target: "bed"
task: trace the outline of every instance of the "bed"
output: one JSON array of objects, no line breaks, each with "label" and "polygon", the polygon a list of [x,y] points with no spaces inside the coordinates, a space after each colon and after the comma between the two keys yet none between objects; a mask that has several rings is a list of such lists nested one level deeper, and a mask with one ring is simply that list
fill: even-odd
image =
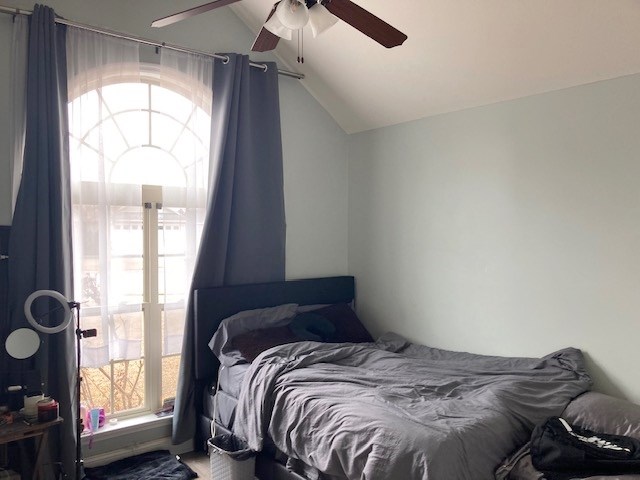
[{"label": "bed", "polygon": [[[229,325],[243,325],[242,312],[259,310],[284,318],[291,314],[287,309],[296,308],[304,329],[315,322],[303,308],[312,308],[311,316],[328,305],[344,305],[354,302],[354,277],[326,278],[195,290],[195,358],[198,399],[198,437],[201,443],[210,436],[211,421],[215,418],[219,433],[231,429],[248,440],[253,449],[261,451],[256,462],[257,476],[262,479],[303,479],[384,478],[467,479],[478,480],[494,478],[495,469],[506,456],[500,478],[542,478],[522,466],[527,460],[526,451],[518,452],[534,425],[553,415],[560,415],[571,400],[589,389],[590,380],[584,368],[581,352],[568,348],[539,359],[492,357],[440,350],[414,344],[392,333],[374,342],[358,334],[354,343],[339,343],[310,340],[290,342],[271,349],[266,345],[251,354],[234,342],[243,335],[221,333]],[[260,343],[265,334],[254,326],[244,333],[251,342]],[[237,350],[242,350],[251,363],[236,362]],[[224,361],[223,369],[213,351]],[[273,323],[281,334],[284,327]]]},{"label": "bed", "polygon": [[[206,441],[210,436],[214,405],[213,395],[216,390],[220,363],[209,347],[210,340],[224,319],[242,311],[293,303],[300,305],[315,305],[348,304],[355,302],[355,279],[351,276],[340,276],[225,287],[201,288],[194,290],[194,331],[195,335],[194,354],[196,384],[195,389],[197,423],[195,447],[206,450]],[[268,454],[262,454],[257,457],[256,467],[259,478],[279,480],[302,480],[302,477],[292,473]],[[226,425],[218,425],[219,431],[224,432],[228,421]],[[225,385],[227,390],[233,390],[232,382]],[[222,395],[228,397],[228,391]]]}]

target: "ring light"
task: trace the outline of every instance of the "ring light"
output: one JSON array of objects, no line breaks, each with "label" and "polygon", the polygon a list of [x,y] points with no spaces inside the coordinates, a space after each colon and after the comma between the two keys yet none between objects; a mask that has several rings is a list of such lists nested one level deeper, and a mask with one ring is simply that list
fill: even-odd
[{"label": "ring light", "polygon": [[[38,290],[29,295],[25,302],[24,311],[26,317],[31,326],[37,330],[49,334],[53,334],[58,333],[66,329],[72,320],[72,314],[68,300],[59,292],[51,290]],[[64,318],[60,324],[52,327],[47,327],[39,323],[34,317],[31,308],[34,301],[38,298],[43,296],[47,296],[52,298],[59,302],[64,312]]]},{"label": "ring light", "polygon": [[[38,331],[48,334],[53,334],[61,332],[67,328],[73,320],[72,309],[77,309],[77,328],[75,328],[76,348],[76,395],[75,399],[76,415],[76,460],[75,465],[76,479],[82,478],[82,448],[81,435],[83,428],[83,420],[81,412],[81,339],[97,336],[97,329],[81,330],[80,325],[80,303],[74,301],[70,302],[59,292],[52,290],[38,290],[28,296],[24,305],[24,312],[29,324]],[[57,326],[49,327],[40,324],[34,316],[32,310],[32,304],[38,297],[49,297],[57,301],[61,306],[48,309],[47,315],[62,308],[64,314],[62,321]],[[9,336],[16,340],[31,337],[32,343],[31,349],[35,347],[33,336],[39,339],[37,333],[28,329],[20,329]],[[21,330],[29,331],[17,334]],[[9,344],[5,347],[9,350]]]}]

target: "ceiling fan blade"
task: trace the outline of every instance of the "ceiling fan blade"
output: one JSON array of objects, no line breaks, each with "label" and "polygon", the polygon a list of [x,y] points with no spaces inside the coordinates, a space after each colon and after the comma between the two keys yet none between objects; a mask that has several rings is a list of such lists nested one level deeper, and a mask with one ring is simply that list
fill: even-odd
[{"label": "ceiling fan blade", "polygon": [[390,48],[401,45],[408,37],[404,34],[379,18],[349,0],[324,0],[322,3],[331,13],[387,48]]},{"label": "ceiling fan blade", "polygon": [[[263,52],[268,51],[275,49],[279,41],[280,37],[274,34],[268,30],[263,26],[260,31],[253,44],[251,48],[251,51]],[[277,6],[281,2],[277,2],[274,6],[266,19],[265,24],[269,21],[274,14]]]},{"label": "ceiling fan blade", "polygon": [[202,13],[236,2],[240,0],[217,0],[212,2],[188,9],[169,16],[160,18],[153,21],[151,25],[153,27],[163,27],[183,20]]},{"label": "ceiling fan blade", "polygon": [[251,51],[259,52],[263,52],[270,51],[275,49],[280,39],[280,37],[270,32],[265,28],[263,27],[256,38],[252,46]]}]

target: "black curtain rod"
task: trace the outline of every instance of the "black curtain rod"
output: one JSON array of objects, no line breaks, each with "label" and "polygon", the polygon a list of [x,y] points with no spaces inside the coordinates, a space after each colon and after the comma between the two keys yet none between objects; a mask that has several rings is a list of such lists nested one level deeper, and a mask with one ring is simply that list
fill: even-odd
[{"label": "black curtain rod", "polygon": [[[134,41],[138,43],[177,51],[220,59],[229,61],[225,55],[216,54],[165,43],[130,35],[115,31],[67,20],[56,16],[55,22],[58,23],[118,38]],[[34,12],[27,10],[8,7],[0,5],[0,13],[15,15],[30,15]],[[304,74],[299,73],[286,70],[278,69],[278,74],[300,80],[305,78]],[[266,70],[267,66],[261,63],[249,62],[252,67],[260,68]]]}]

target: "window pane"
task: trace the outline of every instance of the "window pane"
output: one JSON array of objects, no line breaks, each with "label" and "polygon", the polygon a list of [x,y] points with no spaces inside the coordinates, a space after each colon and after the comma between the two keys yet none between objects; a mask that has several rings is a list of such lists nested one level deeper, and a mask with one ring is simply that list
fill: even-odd
[{"label": "window pane", "polygon": [[112,359],[117,360],[134,360],[141,359],[143,355],[144,340],[143,329],[144,320],[142,311],[136,312],[114,313],[110,315],[110,354]]},{"label": "window pane", "polygon": [[162,387],[161,400],[163,403],[165,399],[171,398],[175,398],[179,374],[180,355],[174,355],[167,357],[163,357],[162,362]]},{"label": "window pane", "polygon": [[96,151],[100,151],[105,159],[112,162],[127,150],[128,146],[125,141],[122,131],[118,127],[112,118],[105,120],[98,126],[89,130],[84,138],[85,143],[92,147]]},{"label": "window pane", "polygon": [[70,153],[72,173],[72,177],[80,181],[89,181],[94,182],[98,180],[101,169],[99,156],[97,152],[85,144],[79,143],[77,140],[70,143]]},{"label": "window pane", "polygon": [[[104,408],[106,415],[142,407],[144,403],[144,364],[143,360],[118,362],[99,368],[83,368],[81,372],[83,377],[82,386],[82,402],[89,408]],[[113,403],[110,401],[113,394]]]},{"label": "window pane", "polygon": [[114,167],[111,177],[111,182],[124,184],[180,186],[186,186],[185,173],[173,156],[166,152],[154,147],[145,146],[128,151],[125,153]]},{"label": "window pane", "polygon": [[202,140],[202,143],[207,146],[208,150],[211,129],[210,116],[202,108],[197,108],[195,115],[189,125],[193,130],[195,135]]},{"label": "window pane", "polygon": [[114,118],[114,120],[118,126],[125,142],[126,142],[128,148],[144,145],[149,143],[149,116],[147,111],[129,111],[127,112],[119,113]]},{"label": "window pane", "polygon": [[111,372],[110,367],[108,364],[106,367],[94,368],[81,368],[82,379],[81,386],[81,402],[87,409],[94,408],[104,408],[106,414],[114,413],[111,404]]},{"label": "window pane", "polygon": [[152,85],[151,88],[151,109],[158,112],[167,112],[176,119],[179,123],[186,123],[193,109],[193,104],[185,97],[177,93],[160,86]]},{"label": "window pane", "polygon": [[185,213],[185,208],[170,208],[166,207],[158,212],[158,256],[159,302],[164,304],[182,301],[186,300],[186,293],[191,281],[191,269],[189,265],[193,261],[187,250],[187,246],[195,244],[194,240],[189,238],[196,235],[189,226]]},{"label": "window pane", "polygon": [[184,303],[182,302],[175,304],[166,304],[162,316],[162,355],[165,356],[182,353],[181,352],[185,314]]},{"label": "window pane", "polygon": [[[96,328],[98,336],[82,339],[82,363],[86,378],[82,386],[82,402],[89,407],[104,407],[106,412],[113,413],[141,406],[144,402],[144,377],[138,378],[143,372],[144,324],[141,308],[143,297],[143,243],[142,216],[143,210],[141,206],[111,206],[106,210],[96,205],[74,205],[74,238],[77,246],[76,261],[81,260],[79,283],[83,302],[82,315],[82,327],[86,329]],[[110,225],[108,231],[101,235],[102,225]]]},{"label": "window pane", "polygon": [[192,132],[186,129],[180,133],[181,134],[177,142],[173,148],[172,153],[176,158],[178,158],[183,166],[188,166],[199,160],[202,160],[208,153],[208,145],[204,145]]},{"label": "window pane", "polygon": [[115,363],[113,369],[114,399],[114,411],[124,411],[142,407],[144,404],[144,363],[141,359],[137,361],[126,361]]},{"label": "window pane", "polygon": [[101,118],[102,111],[101,106],[102,104],[98,92],[94,90],[79,97],[69,104],[69,118],[70,130],[73,135],[78,138],[82,138],[88,131],[91,128],[98,124]]},{"label": "window pane", "polygon": [[127,207],[113,206],[109,208],[111,213],[110,222],[111,228],[108,240],[109,262],[109,298],[108,302],[109,306],[125,304],[139,304],[143,303],[144,281],[143,258],[143,209],[139,207]]},{"label": "window pane", "polygon": [[147,110],[149,105],[149,95],[148,84],[142,83],[119,83],[102,87],[102,93],[103,99],[109,110],[113,114],[120,112],[134,110]]},{"label": "window pane", "polygon": [[151,143],[156,146],[166,151],[170,152],[182,131],[183,125],[175,120],[175,118],[155,112],[151,114]]}]

